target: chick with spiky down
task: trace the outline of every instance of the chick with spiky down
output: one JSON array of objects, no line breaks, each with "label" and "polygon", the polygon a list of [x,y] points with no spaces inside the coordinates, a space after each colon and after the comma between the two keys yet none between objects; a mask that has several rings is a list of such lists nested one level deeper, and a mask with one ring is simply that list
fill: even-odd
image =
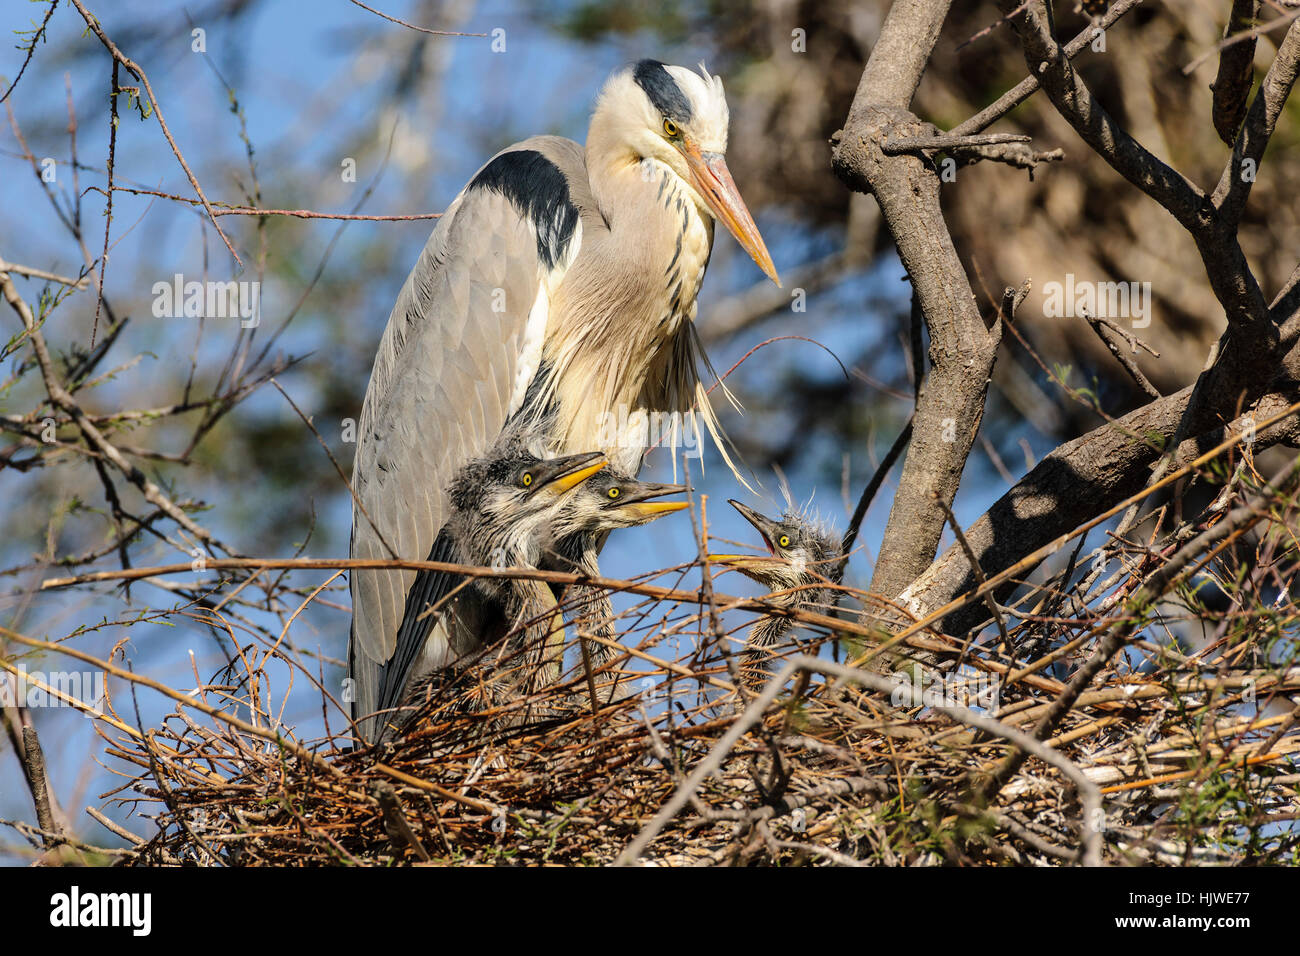
[{"label": "chick with spiky down", "polygon": [[[821,610],[834,603],[834,593],[842,578],[841,538],[805,513],[790,509],[778,520],[767,517],[733,499],[728,502],[760,533],[767,554],[709,554],[710,560],[734,569],[769,588],[768,601],[778,607],[801,610]],[[753,690],[761,687],[770,674],[771,648],[779,643],[793,626],[793,620],[779,615],[764,615],[752,627],[744,648],[740,672],[745,685]]]},{"label": "chick with spiky down", "polygon": [[[590,576],[600,575],[596,556],[609,532],[650,523],[668,514],[689,508],[689,501],[656,501],[664,496],[689,492],[688,486],[639,481],[607,468],[590,478],[567,499],[558,526],[560,536],[553,553],[548,557],[546,566]],[[595,685],[595,675],[613,659],[618,638],[612,606],[607,589],[576,583],[565,590],[564,601],[572,608],[571,619],[578,635],[593,708],[601,702]],[[618,688],[616,676],[602,702],[612,700]]]},{"label": "chick with spiky down", "polygon": [[[493,704],[536,688],[555,610],[555,599],[549,587],[542,581],[492,576],[470,578],[446,572],[420,572],[408,597],[408,614],[394,655],[382,675],[380,706],[408,711],[468,660],[482,660],[490,650],[511,661],[513,673],[499,675],[490,682],[484,703]],[[481,567],[537,568],[543,550],[554,542],[556,521],[572,491],[608,464],[602,453],[589,453],[549,459],[540,458],[521,441],[508,439],[495,446],[493,454],[467,463],[449,485],[450,518],[430,556],[436,560]],[[387,720],[380,736],[391,733],[399,721]]]},{"label": "chick with spiky down", "polygon": [[[643,524],[688,506],[688,502],[660,502],[653,499],[687,490],[682,486],[642,482],[608,471],[606,461],[597,453],[543,461],[515,443],[493,458],[472,462],[459,472],[450,489],[452,513],[448,526],[461,563],[483,566],[537,568],[565,551],[578,555],[574,568],[594,575],[594,549],[589,568],[576,544],[590,535]],[[552,588],[542,581],[500,577],[472,578],[449,608],[456,661],[482,662],[479,681],[462,700],[470,711],[506,706],[558,682],[565,635]],[[416,708],[452,675],[436,669],[414,684],[403,709]],[[516,723],[550,713],[530,705],[504,723]],[[612,614],[608,614],[608,633],[613,637]],[[583,594],[583,602],[597,604],[593,597]],[[588,588],[606,599],[603,589]],[[600,616],[598,608],[587,616]]]}]

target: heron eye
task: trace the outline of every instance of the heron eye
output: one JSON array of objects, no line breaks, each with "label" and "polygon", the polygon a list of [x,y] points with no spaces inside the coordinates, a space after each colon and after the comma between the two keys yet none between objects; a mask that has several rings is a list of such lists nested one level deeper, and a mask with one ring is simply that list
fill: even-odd
[{"label": "heron eye", "polygon": [[788,535],[782,535],[778,540],[778,545],[783,548],[789,547],[791,540]]},{"label": "heron eye", "polygon": [[533,476],[531,472],[524,472],[520,480],[523,487],[527,488],[531,486],[533,482]]},{"label": "heron eye", "polygon": [[620,496],[621,492],[619,488],[615,487],[611,487],[607,492],[607,496],[611,499],[616,499]]},{"label": "heron eye", "polygon": [[670,119],[665,118],[663,128],[666,135],[671,138],[677,137],[680,133],[680,127]]}]

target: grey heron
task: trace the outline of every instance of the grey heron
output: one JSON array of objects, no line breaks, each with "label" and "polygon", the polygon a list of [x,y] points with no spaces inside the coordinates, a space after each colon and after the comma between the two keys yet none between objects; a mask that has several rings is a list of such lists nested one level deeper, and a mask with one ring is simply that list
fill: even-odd
[{"label": "grey heron", "polygon": [[[513,567],[537,567],[542,556],[592,531],[606,532],[641,525],[690,506],[686,501],[662,502],[654,499],[686,490],[685,486],[642,482],[608,472],[600,455],[582,455],[550,461],[539,460],[512,442],[500,456],[469,463],[452,482],[448,532],[466,563],[506,563]],[[558,611],[553,592],[543,582],[519,578],[475,578],[442,612],[452,618],[448,631],[465,636],[453,655],[445,655],[413,673],[401,698],[403,712],[419,706],[463,662],[487,659],[480,703],[496,707],[533,694],[559,679],[564,631],[556,624]]]},{"label": "grey heron", "polygon": [[[720,78],[644,59],[610,77],[598,97],[584,146],[555,136],[538,136],[504,149],[480,169],[442,215],[396,300],[378,349],[359,421],[353,476],[352,557],[447,560],[448,482],[467,462],[486,453],[508,423],[537,438],[548,456],[599,449],[621,473],[636,475],[650,443],[647,416],[665,416],[698,434],[701,421],[721,450],[721,437],[696,365],[705,359],[694,326],[696,299],[711,252],[714,220],[720,220],[767,275],[779,283],[774,264],[725,163],[729,114]],[[349,658],[354,717],[378,710],[382,689],[401,684],[426,641],[446,641],[423,596],[446,589],[435,572],[355,568],[350,577],[353,611]]]},{"label": "grey heron", "polygon": [[[689,507],[689,502],[655,500],[668,495],[688,492],[688,486],[637,481],[608,468],[587,480],[573,495],[566,497],[561,522],[564,533],[547,561],[550,566],[591,576],[599,575],[597,556],[599,543],[612,530],[645,524]],[[609,593],[603,588],[579,584],[567,588],[566,601],[572,608],[572,617],[587,674],[591,699],[595,703],[598,697],[592,674],[612,659],[617,636]],[[615,679],[610,692],[611,698],[617,683]]]},{"label": "grey heron", "polygon": [[[826,608],[834,602],[834,590],[842,578],[840,537],[806,515],[791,509],[780,520],[769,518],[733,499],[729,502],[761,535],[768,554],[710,554],[709,559],[733,568],[768,588],[770,603],[783,608],[813,609]],[[766,679],[771,648],[791,629],[793,621],[780,615],[764,615],[752,628],[746,642],[741,670],[742,677],[750,688],[760,685]]]},{"label": "grey heron", "polygon": [[[587,453],[544,460],[529,452],[523,442],[511,436],[494,445],[495,454],[471,461],[458,472],[448,486],[449,516],[434,552],[446,562],[485,567],[536,567],[567,494],[607,464],[601,453]],[[414,683],[494,644],[535,619],[548,621],[556,603],[550,589],[542,581],[489,577],[472,578],[467,583],[455,574],[423,575],[406,600],[410,624],[431,633],[427,640],[398,642],[399,656],[382,672],[375,705],[370,711],[353,710],[368,741],[383,736],[384,714],[404,704]],[[542,634],[538,655],[547,643]]]}]

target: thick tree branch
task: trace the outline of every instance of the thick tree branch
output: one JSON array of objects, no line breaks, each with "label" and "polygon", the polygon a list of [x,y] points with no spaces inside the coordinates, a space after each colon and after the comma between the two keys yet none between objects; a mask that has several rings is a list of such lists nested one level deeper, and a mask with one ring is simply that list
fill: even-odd
[{"label": "thick tree branch", "polygon": [[[1240,219],[1268,144],[1276,128],[1277,121],[1295,83],[1300,62],[1300,19],[1291,24],[1253,101],[1233,145],[1233,154],[1223,171],[1212,197],[1213,204],[1224,221],[1235,225]],[[1231,48],[1243,49],[1245,45]]]},{"label": "thick tree branch", "polygon": [[[1216,131],[1226,144],[1233,145],[1245,114],[1250,91],[1253,83],[1253,63],[1257,39],[1250,35],[1245,41],[1221,47],[1219,68],[1212,88],[1213,94],[1212,118]],[[1242,30],[1250,29],[1257,17],[1260,9],[1260,0],[1233,0],[1232,9],[1224,33],[1225,39]]]},{"label": "thick tree branch", "polygon": [[24,751],[22,757],[23,767],[36,811],[38,825],[42,832],[44,844],[47,848],[57,844],[56,834],[61,835],[63,831],[56,822],[49,791],[49,784],[44,755],[35,727],[26,725],[23,730]]},{"label": "thick tree branch", "polygon": [[864,115],[872,106],[908,107],[925,71],[930,55],[947,15],[952,0],[894,0],[858,85],[846,128],[854,126],[864,121]]},{"label": "thick tree branch", "polygon": [[836,135],[833,162],[837,174],[851,188],[874,196],[895,242],[929,332],[931,369],[920,387],[911,442],[871,584],[873,592],[896,595],[931,563],[944,526],[943,505],[951,505],[983,414],[985,399],[1001,329],[987,330],[943,217],[936,172],[932,162],[916,155],[887,155],[884,144],[932,137],[933,128],[906,111],[948,8],[947,0],[901,0],[893,5],[861,79],[844,129]]},{"label": "thick tree branch", "polygon": [[[992,104],[951,130],[952,135],[966,135],[984,130],[1026,100],[1041,87],[1037,76],[1031,70],[1031,74]],[[1065,55],[1072,59],[1091,45],[1099,30],[1106,30],[1143,0],[1115,0],[1098,23],[1091,24],[1074,37],[1064,48]]]},{"label": "thick tree branch", "polygon": [[[1000,6],[1008,15],[1017,10],[1011,21],[1022,43],[1028,67],[1040,75],[1042,85],[1057,110],[1075,130],[1113,168],[1172,214],[1191,233],[1202,259],[1211,288],[1224,310],[1229,325],[1196,383],[1171,445],[1178,448],[1184,439],[1210,429],[1237,409],[1255,403],[1266,390],[1277,364],[1279,333],[1237,237],[1237,222],[1219,212],[1211,198],[1140,145],[1111,118],[1073,68],[1053,34],[1050,10],[1042,0],[1022,5],[1000,0]],[[1294,71],[1293,53],[1281,56],[1282,63],[1267,94],[1263,88],[1247,119],[1247,128],[1257,130],[1257,139],[1267,140],[1269,102],[1283,101],[1290,87],[1285,74]],[[1157,465],[1157,474],[1168,465]]]},{"label": "thick tree branch", "polygon": [[[1028,70],[1036,75],[1055,107],[1089,146],[1125,178],[1163,206],[1188,229],[1196,228],[1204,197],[1200,189],[1148,151],[1122,128],[1096,100],[1087,86],[1074,70],[1066,50],[1058,44],[1052,32],[1050,15],[1042,0],[1025,6],[1011,21],[1021,41]],[[1014,0],[999,0],[999,8],[1008,16],[1022,6]]]},{"label": "thick tree branch", "polygon": [[[1061,446],[1047,457],[966,530],[966,537],[985,575],[997,574],[1032,552],[1141,490],[1149,477],[1149,467],[1160,457],[1153,445],[1132,436],[1169,442],[1177,429],[1193,390],[1190,386]],[[923,617],[977,585],[970,563],[960,546],[953,545],[899,598],[917,617]],[[1253,420],[1264,421],[1300,400],[1300,379],[1288,377],[1274,383],[1278,390],[1268,393],[1252,411]],[[1173,462],[1180,467],[1245,424],[1244,419],[1181,443]],[[1300,417],[1293,416],[1257,433],[1255,451],[1277,444],[1300,444]],[[969,611],[950,616],[944,630],[964,630],[978,622]]]}]

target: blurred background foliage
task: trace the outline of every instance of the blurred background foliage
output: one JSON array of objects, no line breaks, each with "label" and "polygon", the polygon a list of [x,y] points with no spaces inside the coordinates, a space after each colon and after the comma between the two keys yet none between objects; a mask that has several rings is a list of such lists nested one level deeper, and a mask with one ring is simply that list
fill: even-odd
[{"label": "blurred background foliage", "polygon": [[[729,162],[787,285],[774,289],[721,232],[697,320],[719,372],[768,339],[798,334],[821,344],[782,338],[756,351],[727,381],[745,412],[725,411],[724,422],[744,461],[775,501],[778,472],[838,526],[911,409],[908,288],[871,199],[850,194],[830,170],[828,140],[842,125],[887,0],[671,0],[665,3],[388,0],[379,9],[429,29],[505,34],[505,52],[493,52],[491,38],[418,34],[350,4],[231,0],[181,4],[127,0],[89,4],[115,42],[148,72],[176,140],[211,200],[267,208],[396,215],[439,212],[491,153],[525,136],[548,131],[582,139],[594,96],[611,70],[643,56],[708,67],[725,78],[731,110]],[[105,294],[117,315],[130,317],[99,370],[117,370],[81,397],[90,411],[107,416],[220,393],[224,375],[276,375],[348,473],[347,421],[358,417],[371,364],[392,301],[432,227],[429,221],[353,222],[227,215],[220,220],[246,264],[241,274],[200,210],[178,201],[115,193]],[[1154,323],[1142,335],[1161,355],[1136,360],[1163,393],[1191,383],[1224,322],[1187,235],[1085,148],[1042,98],[1032,98],[993,129],[1033,135],[1036,149],[1064,148],[1067,159],[1029,174],[991,163],[962,169],[944,191],[949,226],[991,314],[1003,285],[1034,281],[1017,325],[1040,358],[1117,415],[1144,401],[1082,320],[1043,317],[1042,286],[1065,277],[1153,283]],[[186,460],[132,459],[179,498],[205,503],[197,518],[243,554],[341,556],[348,552],[350,497],[316,438],[273,385],[263,383],[210,423],[204,408],[135,423],[118,440]],[[23,153],[57,160],[52,193],[98,257],[104,234],[105,177],[110,59],[73,9],[61,4],[7,106],[12,113],[0,136],[0,258],[75,276],[84,258]],[[19,454],[1,434],[0,622],[35,636],[61,637],[76,627],[179,601],[154,585],[33,595],[50,566],[111,541],[103,488],[93,468],[67,448]],[[1215,59],[1182,73],[1218,40],[1227,4],[1210,0],[1143,4],[1077,65],[1108,108],[1146,146],[1203,185],[1212,182],[1228,153],[1208,122]],[[956,514],[969,523],[1044,453],[1102,421],[1096,411],[1066,396],[1032,354],[1008,339]],[[1024,76],[1024,62],[1004,26],[966,43],[998,19],[992,2],[955,4],[913,108],[922,118],[948,128],[982,108]],[[1300,237],[1291,191],[1300,174],[1295,122],[1281,122],[1241,233],[1268,296],[1288,275]],[[153,284],[193,278],[261,280],[262,325],[242,333],[235,321],[153,317]],[[173,619],[132,628],[127,656],[158,679],[193,684],[189,649],[204,680],[224,660],[201,626]],[[193,195],[156,124],[121,104],[114,179],[119,186]],[[689,561],[696,547],[686,519],[611,540],[603,566],[614,577]],[[56,790],[100,793],[107,773],[88,762],[95,742],[85,721],[63,712],[49,716]],[[345,587],[295,622],[294,641],[320,654],[328,682],[340,680],[348,620]],[[686,464],[698,492],[710,495],[710,531],[747,541],[751,537],[721,501],[740,492],[712,449]],[[61,356],[89,346],[96,309],[94,293],[77,293],[49,314],[44,334]],[[45,397],[24,348],[5,358],[0,414],[26,415]],[[12,38],[0,55],[7,88],[48,5],[8,0],[2,25]],[[849,579],[863,585],[890,503],[889,483],[872,508]],[[145,532],[130,547],[133,565],[177,561],[176,550]],[[105,654],[126,632],[112,625],[78,639],[86,650]],[[2,785],[0,816],[31,816],[23,789]],[[1060,34],[1072,37],[1087,21],[1058,4]],[[36,303],[43,283],[23,278],[19,289]],[[753,587],[731,575],[722,590],[752,594]],[[11,755],[0,759],[0,782],[18,772]],[[1275,47],[1263,38],[1256,65],[1270,63]],[[286,721],[320,722],[309,707]],[[194,29],[204,30],[205,52],[194,52]],[[804,290],[804,310],[792,311],[793,291]],[[674,470],[664,459],[651,462],[660,477]],[[3,341],[18,329],[8,309]],[[68,109],[76,114],[75,158]],[[340,173],[354,159],[355,183]]]}]

